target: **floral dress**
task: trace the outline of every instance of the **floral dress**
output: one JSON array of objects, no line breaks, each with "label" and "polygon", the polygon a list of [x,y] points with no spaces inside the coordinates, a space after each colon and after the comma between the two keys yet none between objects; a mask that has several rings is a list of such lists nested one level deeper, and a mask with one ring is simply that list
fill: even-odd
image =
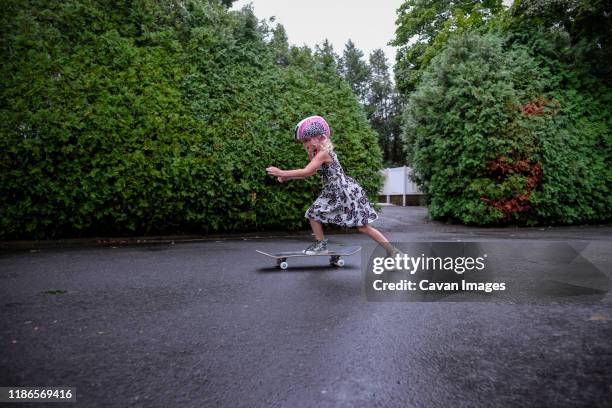
[{"label": "floral dress", "polygon": [[366,225],[377,219],[378,215],[373,209],[363,188],[353,179],[345,174],[334,151],[328,153],[332,159],[332,163],[324,163],[318,171],[321,175],[323,186],[322,192],[305,214],[306,218],[312,219],[324,223],[332,223],[347,227],[354,227]]}]

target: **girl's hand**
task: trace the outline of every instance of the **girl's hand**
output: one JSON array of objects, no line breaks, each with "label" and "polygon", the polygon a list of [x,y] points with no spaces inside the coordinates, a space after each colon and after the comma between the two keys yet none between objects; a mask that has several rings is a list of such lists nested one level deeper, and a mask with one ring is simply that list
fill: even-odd
[{"label": "girl's hand", "polygon": [[279,177],[281,176],[277,177],[278,182],[280,183],[284,183],[287,179],[283,177]]},{"label": "girl's hand", "polygon": [[282,176],[283,171],[275,167],[271,166],[271,167],[266,168],[266,170],[269,176],[270,175],[280,177]]}]

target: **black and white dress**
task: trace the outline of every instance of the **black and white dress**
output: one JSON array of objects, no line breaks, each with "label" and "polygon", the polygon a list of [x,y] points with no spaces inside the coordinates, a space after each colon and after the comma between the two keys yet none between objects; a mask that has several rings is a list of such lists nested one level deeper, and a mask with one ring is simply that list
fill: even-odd
[{"label": "black and white dress", "polygon": [[353,179],[345,174],[334,151],[328,153],[332,159],[332,163],[324,163],[319,169],[323,185],[322,192],[305,214],[306,218],[312,219],[324,223],[332,223],[347,227],[356,227],[366,225],[377,219],[378,215],[373,209],[363,188]]}]

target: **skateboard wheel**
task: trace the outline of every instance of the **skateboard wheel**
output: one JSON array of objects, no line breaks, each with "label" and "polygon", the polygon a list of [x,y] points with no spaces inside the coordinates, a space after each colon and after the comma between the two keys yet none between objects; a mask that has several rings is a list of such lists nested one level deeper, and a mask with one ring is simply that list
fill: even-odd
[{"label": "skateboard wheel", "polygon": [[282,262],[280,262],[279,265],[280,269],[283,269],[284,270],[288,268],[288,263],[284,261]]},{"label": "skateboard wheel", "polygon": [[345,261],[342,259],[338,259],[335,263],[336,266],[341,267],[345,265]]}]

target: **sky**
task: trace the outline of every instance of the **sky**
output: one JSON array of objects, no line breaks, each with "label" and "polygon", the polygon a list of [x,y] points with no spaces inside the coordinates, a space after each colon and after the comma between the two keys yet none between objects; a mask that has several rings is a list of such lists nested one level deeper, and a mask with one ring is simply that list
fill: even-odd
[{"label": "sky", "polygon": [[404,0],[311,0],[304,1],[286,0],[238,0],[233,5],[232,9],[239,9],[252,2],[254,12],[258,19],[266,19],[272,16],[276,16],[276,21],[284,26],[290,44],[300,46],[307,45],[314,50],[314,46],[323,42],[325,38],[329,40],[337,54],[342,55],[346,42],[350,38],[358,49],[362,50],[367,58],[374,49],[381,48],[385,53],[390,66],[395,62],[395,48],[385,44],[394,38],[395,30],[396,9],[402,4]]},{"label": "sky", "polygon": [[[315,45],[322,43],[325,38],[329,40],[337,54],[342,55],[346,43],[350,38],[357,48],[363,51],[366,59],[374,49],[380,48],[384,50],[389,66],[395,65],[395,48],[386,44],[395,37],[396,11],[405,0],[300,0],[238,0],[233,5],[232,9],[240,9],[251,2],[255,14],[259,20],[275,16],[277,21],[285,27],[290,45],[307,45],[314,50]],[[513,0],[502,0],[506,6],[510,5]]]}]

